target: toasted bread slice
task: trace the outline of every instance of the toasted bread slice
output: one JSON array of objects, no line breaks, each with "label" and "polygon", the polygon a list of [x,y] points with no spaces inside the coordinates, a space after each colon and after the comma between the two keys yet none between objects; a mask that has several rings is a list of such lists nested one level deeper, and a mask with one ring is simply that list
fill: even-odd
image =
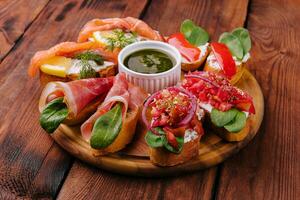
[{"label": "toasted bread slice", "polygon": [[190,160],[197,157],[199,154],[200,140],[201,136],[199,134],[198,137],[186,143],[184,143],[183,148],[180,154],[176,154],[171,152],[167,150],[163,147],[155,148],[150,148],[150,152],[149,153],[151,162],[156,165],[165,167],[166,166],[174,166],[180,164],[181,164]]},{"label": "toasted bread slice", "polygon": [[194,62],[182,62],[181,64],[181,68],[182,70],[187,72],[191,71],[195,71],[196,70],[204,63],[206,59],[209,54],[209,50],[207,48],[205,55],[203,56],[198,60]]},{"label": "toasted bread slice", "polygon": [[125,148],[126,145],[130,143],[134,136],[137,122],[139,118],[140,112],[140,108],[137,107],[136,109],[132,110],[130,110],[127,112],[125,120],[123,121],[121,130],[118,135],[116,139],[114,140],[112,144],[103,149],[93,149],[93,155],[98,156],[105,155],[111,153],[116,152],[124,148]]}]

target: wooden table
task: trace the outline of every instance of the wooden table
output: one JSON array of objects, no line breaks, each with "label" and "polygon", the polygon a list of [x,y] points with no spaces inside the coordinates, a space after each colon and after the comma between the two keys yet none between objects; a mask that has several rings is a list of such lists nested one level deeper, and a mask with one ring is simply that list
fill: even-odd
[{"label": "wooden table", "polygon": [[[300,113],[300,65],[300,2],[293,0],[282,1],[278,0],[263,1],[259,0],[194,1],[190,0],[134,0],[100,1],[80,0],[76,1],[44,0],[1,0],[0,5],[0,116],[0,199],[25,198],[93,199],[243,199],[300,199]],[[30,58],[38,50],[46,49],[59,42],[75,40],[79,30],[88,20],[95,18],[130,16],[139,17],[166,35],[178,31],[182,20],[190,18],[210,32],[212,40],[216,40],[221,33],[239,26],[247,27],[252,35],[253,47],[251,51],[252,58],[249,64],[250,71],[254,74],[261,85],[265,99],[265,117],[259,133],[249,145],[239,153],[218,166],[179,177],[148,179],[131,177],[109,173],[78,161],[63,150],[39,127],[37,103],[41,90],[37,79],[30,79],[26,73]]]}]

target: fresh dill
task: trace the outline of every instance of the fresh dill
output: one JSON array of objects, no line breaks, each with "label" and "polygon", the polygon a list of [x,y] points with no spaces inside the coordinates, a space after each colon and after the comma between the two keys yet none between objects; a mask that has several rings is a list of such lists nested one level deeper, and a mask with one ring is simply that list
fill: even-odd
[{"label": "fresh dill", "polygon": [[90,61],[94,61],[98,64],[101,65],[104,63],[103,58],[99,55],[93,52],[88,51],[86,52],[80,53],[75,56],[75,58],[80,60],[81,68],[78,79],[80,79],[93,78],[98,76],[98,73],[93,68],[89,62]]},{"label": "fresh dill", "polygon": [[135,33],[129,33],[125,34],[125,32],[121,30],[118,29],[113,31],[114,35],[108,38],[107,38],[109,45],[108,43],[107,50],[108,48],[111,52],[112,51],[116,48],[120,48],[121,49],[130,44],[135,42],[137,37]]}]

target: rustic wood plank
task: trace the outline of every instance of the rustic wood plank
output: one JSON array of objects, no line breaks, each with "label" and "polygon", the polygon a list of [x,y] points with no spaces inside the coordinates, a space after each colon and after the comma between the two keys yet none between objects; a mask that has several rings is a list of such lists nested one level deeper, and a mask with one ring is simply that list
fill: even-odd
[{"label": "rustic wood plank", "polygon": [[300,81],[300,66],[299,68],[300,57],[299,53],[300,49],[299,40],[300,2],[291,0],[287,1],[273,0],[266,1],[252,0],[251,4],[248,25],[253,41],[252,58],[250,68],[256,75],[256,77],[261,84],[265,99],[265,114],[264,122],[260,131],[253,142],[239,154],[226,162],[221,172],[221,178],[216,199],[299,199],[300,193],[300,138],[299,134],[300,124],[300,95],[299,91]]},{"label": "rustic wood plank", "polygon": [[32,22],[38,15],[50,0],[32,0],[29,2],[25,0],[2,0],[0,3],[0,45],[1,43],[0,50],[0,59],[1,61],[6,54],[12,49],[18,39],[30,25]]},{"label": "rustic wood plank", "polygon": [[117,17],[123,15],[139,16],[147,2],[133,1],[127,2],[126,0],[112,1],[66,1],[52,0],[27,30],[8,56],[4,59],[0,66],[0,92],[1,96],[0,101],[0,169],[0,199],[29,198],[55,198],[57,192],[66,173],[67,173],[72,162],[72,158],[67,153],[60,149],[46,133],[39,127],[38,120],[38,111],[37,106],[39,97],[41,90],[37,79],[30,79],[27,75],[27,69],[31,56],[38,50],[46,49],[55,44],[62,41],[75,39],[82,25],[92,18],[101,17]]},{"label": "rustic wood plank", "polygon": [[[215,167],[195,173],[189,174],[185,176],[159,179],[146,179],[126,177],[105,172],[102,170],[92,168],[76,160],[59,194],[58,199],[91,199],[95,198],[126,199],[196,199],[211,199],[216,175],[217,167]],[[219,34],[238,26],[243,26],[246,16],[248,1],[232,0],[221,3],[217,0],[213,1],[171,0],[167,0],[159,1],[151,1],[150,7],[145,12],[143,19],[153,27],[166,35],[179,30],[180,23],[185,19],[189,18],[193,20],[198,24],[207,29],[214,40],[218,38]]]}]

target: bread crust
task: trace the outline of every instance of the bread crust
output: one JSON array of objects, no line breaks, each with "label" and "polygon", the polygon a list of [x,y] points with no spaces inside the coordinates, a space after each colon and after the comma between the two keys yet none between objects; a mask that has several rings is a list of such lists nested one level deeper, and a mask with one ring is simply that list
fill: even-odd
[{"label": "bread crust", "polygon": [[182,61],[181,66],[181,68],[182,70],[187,72],[192,71],[194,71],[198,69],[205,61],[210,52],[208,48],[204,56],[200,59],[194,62],[187,63],[183,63]]},{"label": "bread crust", "polygon": [[150,148],[149,155],[150,153],[150,159],[153,164],[157,165],[162,167],[173,166],[184,163],[197,157],[199,154],[200,140],[201,136],[199,134],[198,137],[190,142],[184,143],[182,151],[178,154],[173,153],[167,150],[163,147],[155,148]]},{"label": "bread crust", "polygon": [[[249,118],[247,119],[245,127],[240,131],[236,133],[233,133],[228,131],[223,127],[217,127],[211,122],[210,117],[207,117],[205,121],[214,132],[215,133],[223,139],[229,142],[234,142],[241,141],[245,139],[249,133],[251,124],[251,119]],[[207,116],[209,116],[208,114]]]}]

